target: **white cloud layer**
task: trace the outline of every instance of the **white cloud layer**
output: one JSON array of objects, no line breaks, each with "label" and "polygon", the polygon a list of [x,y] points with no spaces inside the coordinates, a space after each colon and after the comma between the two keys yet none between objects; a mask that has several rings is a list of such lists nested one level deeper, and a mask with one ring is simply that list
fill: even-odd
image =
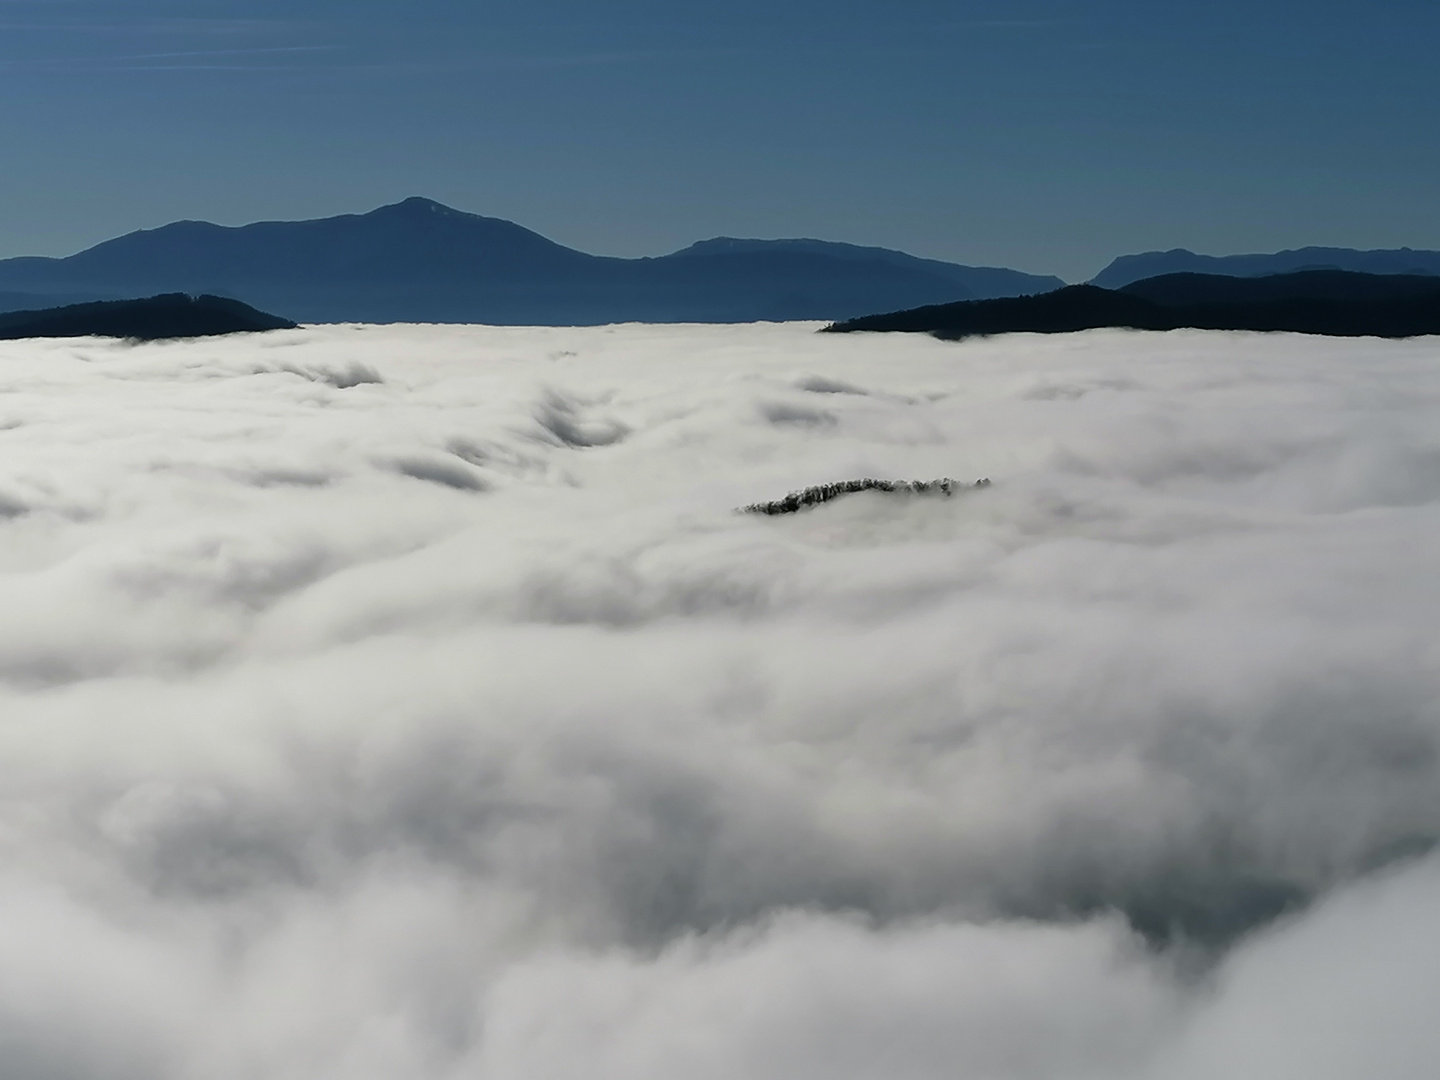
[{"label": "white cloud layer", "polygon": [[[553,1080],[1026,1078],[1395,1080],[1429,1075],[1440,1051],[1429,1007],[1440,991],[1440,643],[1440,342],[1109,332],[949,344],[911,336],[818,336],[799,326],[554,329],[340,327],[151,346],[76,341],[0,343],[0,1075],[17,1080]],[[805,485],[862,476],[995,482],[950,498],[861,493],[785,518],[733,512]]]}]

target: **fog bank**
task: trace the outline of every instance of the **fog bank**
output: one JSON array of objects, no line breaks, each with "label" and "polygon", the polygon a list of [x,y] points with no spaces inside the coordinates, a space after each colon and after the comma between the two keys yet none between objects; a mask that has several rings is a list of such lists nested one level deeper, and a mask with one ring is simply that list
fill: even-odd
[{"label": "fog bank", "polygon": [[[1440,344],[1269,335],[1099,332],[953,343],[877,335],[823,336],[792,326],[560,328],[336,327],[143,346],[92,340],[0,343],[0,1071],[8,1077],[140,1079],[847,1077],[1415,1077],[1440,1049],[1423,1007],[1439,991],[1440,657],[1433,630],[1440,590]],[[993,480],[945,498],[865,491],[781,517],[736,512],[804,487],[852,478]]]}]

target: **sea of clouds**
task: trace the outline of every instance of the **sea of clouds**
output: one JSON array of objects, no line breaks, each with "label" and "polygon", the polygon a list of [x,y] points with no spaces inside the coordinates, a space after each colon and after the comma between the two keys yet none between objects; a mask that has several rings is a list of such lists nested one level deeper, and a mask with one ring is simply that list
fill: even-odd
[{"label": "sea of clouds", "polygon": [[[1398,1080],[1432,1075],[1440,1052],[1440,635],[1440,339],[1393,342],[1191,332],[1018,336],[956,344],[909,336],[823,335],[795,325],[562,329],[342,326],[179,343],[0,343],[0,1074],[8,1080],[1210,1080]],[[864,477],[993,483],[950,496],[862,493],[781,518],[734,511],[811,484]]]}]

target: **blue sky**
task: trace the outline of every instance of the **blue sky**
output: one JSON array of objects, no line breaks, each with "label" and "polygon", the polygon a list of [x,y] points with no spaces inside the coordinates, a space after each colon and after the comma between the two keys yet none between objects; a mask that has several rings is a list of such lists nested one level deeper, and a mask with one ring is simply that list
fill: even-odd
[{"label": "blue sky", "polygon": [[1116,253],[1181,245],[1213,254],[1315,244],[1440,247],[1440,3],[1262,0],[1192,4],[1051,0],[1011,3],[940,0],[670,0],[290,0],[0,0],[0,255],[68,253],[118,233],[189,216],[228,223],[360,211],[416,193],[527,225],[565,243],[604,254],[659,254],[711,235],[814,236],[897,247],[924,255],[1088,278]]}]

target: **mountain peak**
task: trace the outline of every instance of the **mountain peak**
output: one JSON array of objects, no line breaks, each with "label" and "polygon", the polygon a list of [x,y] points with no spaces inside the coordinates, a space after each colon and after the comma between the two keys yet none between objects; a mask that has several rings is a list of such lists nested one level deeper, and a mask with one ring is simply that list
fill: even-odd
[{"label": "mountain peak", "polygon": [[420,196],[411,196],[399,202],[381,206],[369,214],[387,216],[403,216],[411,218],[433,215],[462,218],[473,218],[479,216],[452,208],[432,199]]},{"label": "mountain peak", "polygon": [[[569,324],[634,321],[748,321],[756,319],[833,319],[973,296],[1013,295],[1043,290],[1053,279],[921,259],[893,251],[806,239],[768,241],[722,238],[695,246],[691,253],[632,260],[598,257],[563,246],[511,221],[461,211],[417,194],[371,211],[303,221],[267,221],[232,227],[196,223],[173,225],[116,238],[65,259],[0,262],[0,291],[91,299],[148,293],[208,293],[236,297],[263,309],[282,310],[305,321],[449,321]],[[728,254],[727,258],[695,257],[703,253]]]}]

